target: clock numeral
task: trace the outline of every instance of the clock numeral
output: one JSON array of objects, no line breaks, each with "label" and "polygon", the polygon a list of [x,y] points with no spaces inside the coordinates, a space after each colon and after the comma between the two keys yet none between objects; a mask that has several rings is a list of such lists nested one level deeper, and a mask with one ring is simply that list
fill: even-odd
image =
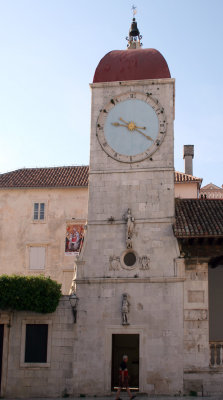
[{"label": "clock numeral", "polygon": [[130,156],[130,160],[132,163],[132,156]]},{"label": "clock numeral", "polygon": [[118,154],[116,153],[114,153],[114,157],[117,157]]},{"label": "clock numeral", "polygon": [[98,129],[100,131],[104,130],[103,129],[103,127],[99,126]]},{"label": "clock numeral", "polygon": [[105,142],[104,141],[103,146],[107,146],[107,142]]},{"label": "clock numeral", "polygon": [[160,127],[164,127],[165,125],[163,122],[161,125],[160,123]]},{"label": "clock numeral", "polygon": [[131,93],[130,96],[130,98],[135,98],[137,96],[133,93]]}]

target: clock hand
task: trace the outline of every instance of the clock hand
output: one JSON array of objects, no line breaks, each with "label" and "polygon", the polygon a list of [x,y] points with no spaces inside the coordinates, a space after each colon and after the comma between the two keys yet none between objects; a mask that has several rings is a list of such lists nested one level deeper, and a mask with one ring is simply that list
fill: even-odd
[{"label": "clock hand", "polygon": [[154,141],[151,137],[147,135],[143,132],[139,131],[141,130],[135,129],[136,131],[140,133],[144,136],[149,140]]},{"label": "clock hand", "polygon": [[136,128],[146,130],[146,127],[142,127],[136,126],[136,125],[133,121],[129,122],[127,122],[120,117],[119,119],[126,124],[126,127],[131,131],[135,130]]},{"label": "clock hand", "polygon": [[135,126],[135,128],[146,130],[146,127],[143,127]]},{"label": "clock hand", "polygon": [[[114,126],[122,126],[128,128],[131,132],[136,131],[143,135],[145,137],[149,140],[154,141],[152,138],[139,130],[140,129],[146,129],[146,127],[141,127],[137,127],[134,122],[127,123],[127,125],[121,124],[117,122],[111,124]],[[118,118],[122,121],[126,123],[127,122],[122,119],[123,118]],[[140,128],[138,129],[136,128]]]},{"label": "clock hand", "polygon": [[129,123],[124,120],[120,117],[119,119],[123,122],[128,126]]},{"label": "clock hand", "polygon": [[114,122],[116,123],[110,123],[114,126],[119,126],[128,127],[126,125],[118,123],[119,122]]}]

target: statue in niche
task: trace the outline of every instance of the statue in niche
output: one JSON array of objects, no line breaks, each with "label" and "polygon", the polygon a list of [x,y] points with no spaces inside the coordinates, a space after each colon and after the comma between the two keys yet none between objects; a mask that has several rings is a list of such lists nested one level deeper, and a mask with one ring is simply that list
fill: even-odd
[{"label": "statue in niche", "polygon": [[128,249],[132,248],[132,238],[134,230],[134,218],[131,214],[131,210],[129,207],[126,214],[124,217],[127,226],[126,227],[126,248]]},{"label": "statue in niche", "polygon": [[143,270],[148,270],[149,268],[150,261],[149,257],[144,255],[145,256],[140,257],[139,259],[140,269]]},{"label": "statue in niche", "polygon": [[115,271],[119,270],[120,266],[120,257],[112,256],[110,256],[109,259],[110,265],[109,270],[111,270]]},{"label": "statue in niche", "polygon": [[128,320],[129,306],[128,297],[127,293],[124,293],[122,296],[122,305],[121,309],[122,317],[122,325],[129,325]]}]

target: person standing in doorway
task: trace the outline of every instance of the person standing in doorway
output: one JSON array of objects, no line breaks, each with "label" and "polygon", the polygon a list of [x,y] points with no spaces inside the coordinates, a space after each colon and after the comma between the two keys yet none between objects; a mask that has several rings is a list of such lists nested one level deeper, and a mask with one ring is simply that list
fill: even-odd
[{"label": "person standing in doorway", "polygon": [[116,400],[121,400],[119,396],[120,396],[121,389],[125,387],[130,399],[131,400],[135,398],[137,396],[133,396],[129,388],[128,375],[128,367],[127,369],[128,356],[124,354],[123,359],[120,365],[119,372],[119,385],[118,390],[116,396]]}]

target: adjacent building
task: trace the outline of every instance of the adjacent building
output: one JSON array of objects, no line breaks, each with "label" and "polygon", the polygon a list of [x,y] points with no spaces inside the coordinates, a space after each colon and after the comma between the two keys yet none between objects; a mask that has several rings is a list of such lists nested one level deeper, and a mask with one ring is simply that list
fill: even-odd
[{"label": "adjacent building", "polygon": [[213,184],[214,183],[210,183],[202,187],[200,191],[199,196],[202,199],[223,199],[223,184],[222,187],[219,187]]}]

